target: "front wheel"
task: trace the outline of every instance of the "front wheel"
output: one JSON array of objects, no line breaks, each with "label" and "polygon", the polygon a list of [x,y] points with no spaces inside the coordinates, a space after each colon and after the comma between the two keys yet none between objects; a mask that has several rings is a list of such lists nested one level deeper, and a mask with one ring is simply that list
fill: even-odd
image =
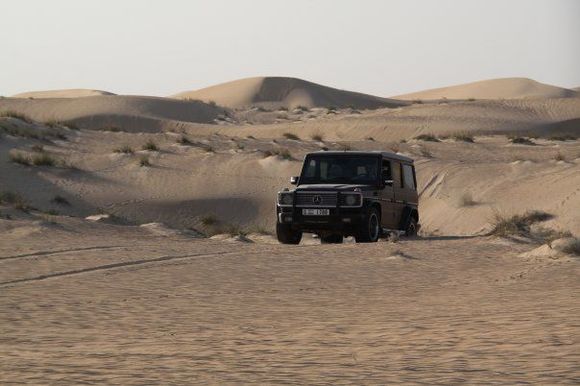
[{"label": "front wheel", "polygon": [[359,231],[355,236],[355,239],[357,243],[375,242],[378,241],[380,234],[380,219],[378,210],[375,208],[371,208],[368,214]]},{"label": "front wheel", "polygon": [[278,241],[283,244],[291,244],[296,245],[300,243],[302,236],[302,232],[293,230],[289,225],[277,223],[276,228],[276,233]]}]

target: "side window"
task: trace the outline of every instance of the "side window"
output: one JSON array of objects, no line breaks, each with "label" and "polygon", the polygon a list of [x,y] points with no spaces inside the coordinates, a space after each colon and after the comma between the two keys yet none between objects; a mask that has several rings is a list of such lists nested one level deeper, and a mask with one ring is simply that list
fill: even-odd
[{"label": "side window", "polygon": [[387,180],[392,180],[392,176],[391,165],[390,161],[386,160],[383,160],[382,163],[382,176]]},{"label": "side window", "polygon": [[310,160],[305,171],[305,177],[311,178],[315,176],[316,172],[316,161],[314,160]]},{"label": "side window", "polygon": [[413,169],[411,165],[404,165],[402,166],[403,172],[403,180],[404,188],[409,189],[415,190],[415,182],[413,173]]},{"label": "side window", "polygon": [[400,163],[396,161],[392,161],[391,163],[392,167],[391,173],[392,171],[393,186],[396,188],[402,187],[401,165]]}]

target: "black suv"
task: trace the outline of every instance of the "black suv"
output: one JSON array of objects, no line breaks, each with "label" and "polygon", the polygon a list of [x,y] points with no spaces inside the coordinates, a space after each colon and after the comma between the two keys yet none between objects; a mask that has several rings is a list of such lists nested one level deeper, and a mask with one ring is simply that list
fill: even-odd
[{"label": "black suv", "polygon": [[327,151],[306,154],[300,177],[292,177],[290,183],[298,186],[293,190],[285,189],[277,194],[277,222],[276,231],[278,240],[285,244],[298,244],[304,232],[319,234],[322,243],[341,243],[344,237],[353,235],[357,242],[375,242],[390,231],[403,231],[408,235],[416,235],[419,223],[417,186],[414,164],[411,158],[388,152],[357,152],[353,151],[341,152]]}]

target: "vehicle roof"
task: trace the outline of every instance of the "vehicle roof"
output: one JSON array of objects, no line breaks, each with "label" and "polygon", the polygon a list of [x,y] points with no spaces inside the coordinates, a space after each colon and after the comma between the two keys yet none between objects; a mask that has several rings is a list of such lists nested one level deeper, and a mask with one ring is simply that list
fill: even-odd
[{"label": "vehicle roof", "polygon": [[384,151],[316,151],[318,152],[309,153],[306,155],[367,155],[382,155],[383,158],[393,159],[410,163],[412,163],[415,161],[413,159],[396,153]]}]

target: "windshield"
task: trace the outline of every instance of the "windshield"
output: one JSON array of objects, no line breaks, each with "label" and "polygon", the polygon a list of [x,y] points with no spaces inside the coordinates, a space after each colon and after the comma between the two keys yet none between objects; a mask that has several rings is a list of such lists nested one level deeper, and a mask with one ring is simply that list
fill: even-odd
[{"label": "windshield", "polygon": [[318,184],[333,183],[356,184],[375,184],[378,180],[378,158],[373,156],[332,155],[317,155],[308,157],[304,166],[300,180],[300,184]]}]

